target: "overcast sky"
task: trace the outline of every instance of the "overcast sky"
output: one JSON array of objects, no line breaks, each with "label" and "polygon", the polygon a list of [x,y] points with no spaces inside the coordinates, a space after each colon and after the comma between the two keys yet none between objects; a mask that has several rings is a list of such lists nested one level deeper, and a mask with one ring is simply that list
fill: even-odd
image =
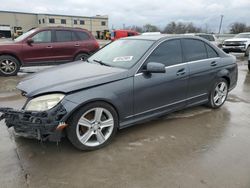
[{"label": "overcast sky", "polygon": [[164,28],[169,22],[173,21],[192,22],[197,26],[204,28],[206,27],[210,28],[213,32],[217,32],[218,30],[220,19],[220,15],[224,15],[222,30],[228,30],[228,25],[236,21],[245,23],[250,25],[250,0],[105,0],[107,1],[99,0],[32,0],[28,1],[20,0],[9,0],[5,1],[3,0],[0,4],[0,10],[11,11],[31,12],[38,13],[64,14],[71,15],[89,16],[100,15],[109,15],[109,23],[110,29],[113,25],[116,28],[122,28],[124,23],[126,25],[124,26],[137,25],[141,26],[148,23],[156,25],[161,28]]}]

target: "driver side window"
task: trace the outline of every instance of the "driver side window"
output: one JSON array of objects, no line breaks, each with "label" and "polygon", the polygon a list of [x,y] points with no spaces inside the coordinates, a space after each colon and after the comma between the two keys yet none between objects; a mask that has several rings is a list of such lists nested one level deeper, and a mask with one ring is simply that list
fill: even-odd
[{"label": "driver side window", "polygon": [[47,43],[51,42],[51,31],[42,31],[38,33],[32,37],[32,38],[35,44],[36,43]]},{"label": "driver side window", "polygon": [[146,62],[146,63],[153,62],[161,63],[165,65],[165,66],[169,66],[177,64],[182,63],[182,55],[181,44],[180,40],[170,40],[162,43],[152,52]]}]

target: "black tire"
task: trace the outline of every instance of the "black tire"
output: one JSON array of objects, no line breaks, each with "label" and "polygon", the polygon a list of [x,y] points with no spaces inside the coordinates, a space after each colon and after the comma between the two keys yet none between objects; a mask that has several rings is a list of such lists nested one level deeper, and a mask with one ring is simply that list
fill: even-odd
[{"label": "black tire", "polygon": [[[227,80],[223,79],[225,78],[221,78],[215,82],[211,90],[209,95],[209,99],[208,106],[211,108],[215,109],[219,108],[223,105],[227,98],[228,94],[228,84]],[[223,99],[221,103],[217,102],[219,103],[215,102],[218,100],[215,101],[215,97],[217,93],[219,95],[216,89],[221,85],[219,84],[221,84],[224,83],[226,88],[225,89],[225,96],[221,99]],[[223,95],[221,94],[220,94],[221,96]]]},{"label": "black tire", "polygon": [[[67,136],[70,141],[76,148],[81,150],[88,151],[99,149],[105,146],[110,143],[112,139],[115,135],[117,131],[118,127],[118,116],[116,110],[110,105],[106,103],[102,102],[94,102],[82,107],[73,114],[70,119],[68,123],[69,125],[66,130],[67,134]],[[110,130],[110,135],[103,143],[98,145],[99,146],[90,146],[86,144],[84,144],[79,140],[77,131],[82,131],[80,130],[76,130],[82,127],[78,124],[78,123],[80,119],[83,115],[89,111],[90,111],[95,108],[101,108],[105,109],[109,111],[113,118],[113,128],[111,132]],[[93,133],[88,140],[89,141],[92,137],[96,137],[97,141],[97,133]],[[88,128],[85,133],[83,133],[82,137],[84,137],[88,131],[92,130],[92,128]]]},{"label": "black tire", "polygon": [[[1,55],[0,58],[0,75],[3,76],[13,76],[17,75],[17,74],[20,69],[20,63],[15,57],[8,55]],[[9,67],[6,67],[7,66]]]},{"label": "black tire", "polygon": [[250,72],[250,62],[248,62],[248,69]]},{"label": "black tire", "polygon": [[249,56],[250,50],[250,46],[248,46],[248,48],[246,50],[245,54],[244,54],[246,57]]},{"label": "black tire", "polygon": [[74,61],[80,61],[78,60],[85,61],[89,56],[89,55],[84,53],[81,53],[77,55],[76,56],[74,59]]}]

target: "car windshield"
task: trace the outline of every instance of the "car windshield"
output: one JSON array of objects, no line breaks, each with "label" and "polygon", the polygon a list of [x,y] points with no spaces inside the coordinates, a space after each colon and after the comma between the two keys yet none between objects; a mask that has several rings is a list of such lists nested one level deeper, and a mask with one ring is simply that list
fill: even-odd
[{"label": "car windshield", "polygon": [[250,34],[239,34],[234,37],[236,38],[250,38]]},{"label": "car windshield", "polygon": [[99,63],[103,65],[128,69],[137,63],[138,61],[146,52],[154,42],[155,41],[145,40],[134,40],[131,39],[127,40],[118,40],[114,42],[113,42],[102,49],[100,50],[87,60],[91,63]]},{"label": "car windshield", "polygon": [[26,38],[27,37],[35,32],[35,29],[33,29],[23,34],[15,39],[14,40],[15,42],[19,42]]}]

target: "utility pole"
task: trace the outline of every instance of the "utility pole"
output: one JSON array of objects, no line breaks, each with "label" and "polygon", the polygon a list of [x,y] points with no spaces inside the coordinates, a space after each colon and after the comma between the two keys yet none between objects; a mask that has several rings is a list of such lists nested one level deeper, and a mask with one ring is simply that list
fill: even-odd
[{"label": "utility pole", "polygon": [[219,30],[218,34],[220,34],[222,25],[222,23],[224,15],[221,15],[220,25],[219,26]]}]

